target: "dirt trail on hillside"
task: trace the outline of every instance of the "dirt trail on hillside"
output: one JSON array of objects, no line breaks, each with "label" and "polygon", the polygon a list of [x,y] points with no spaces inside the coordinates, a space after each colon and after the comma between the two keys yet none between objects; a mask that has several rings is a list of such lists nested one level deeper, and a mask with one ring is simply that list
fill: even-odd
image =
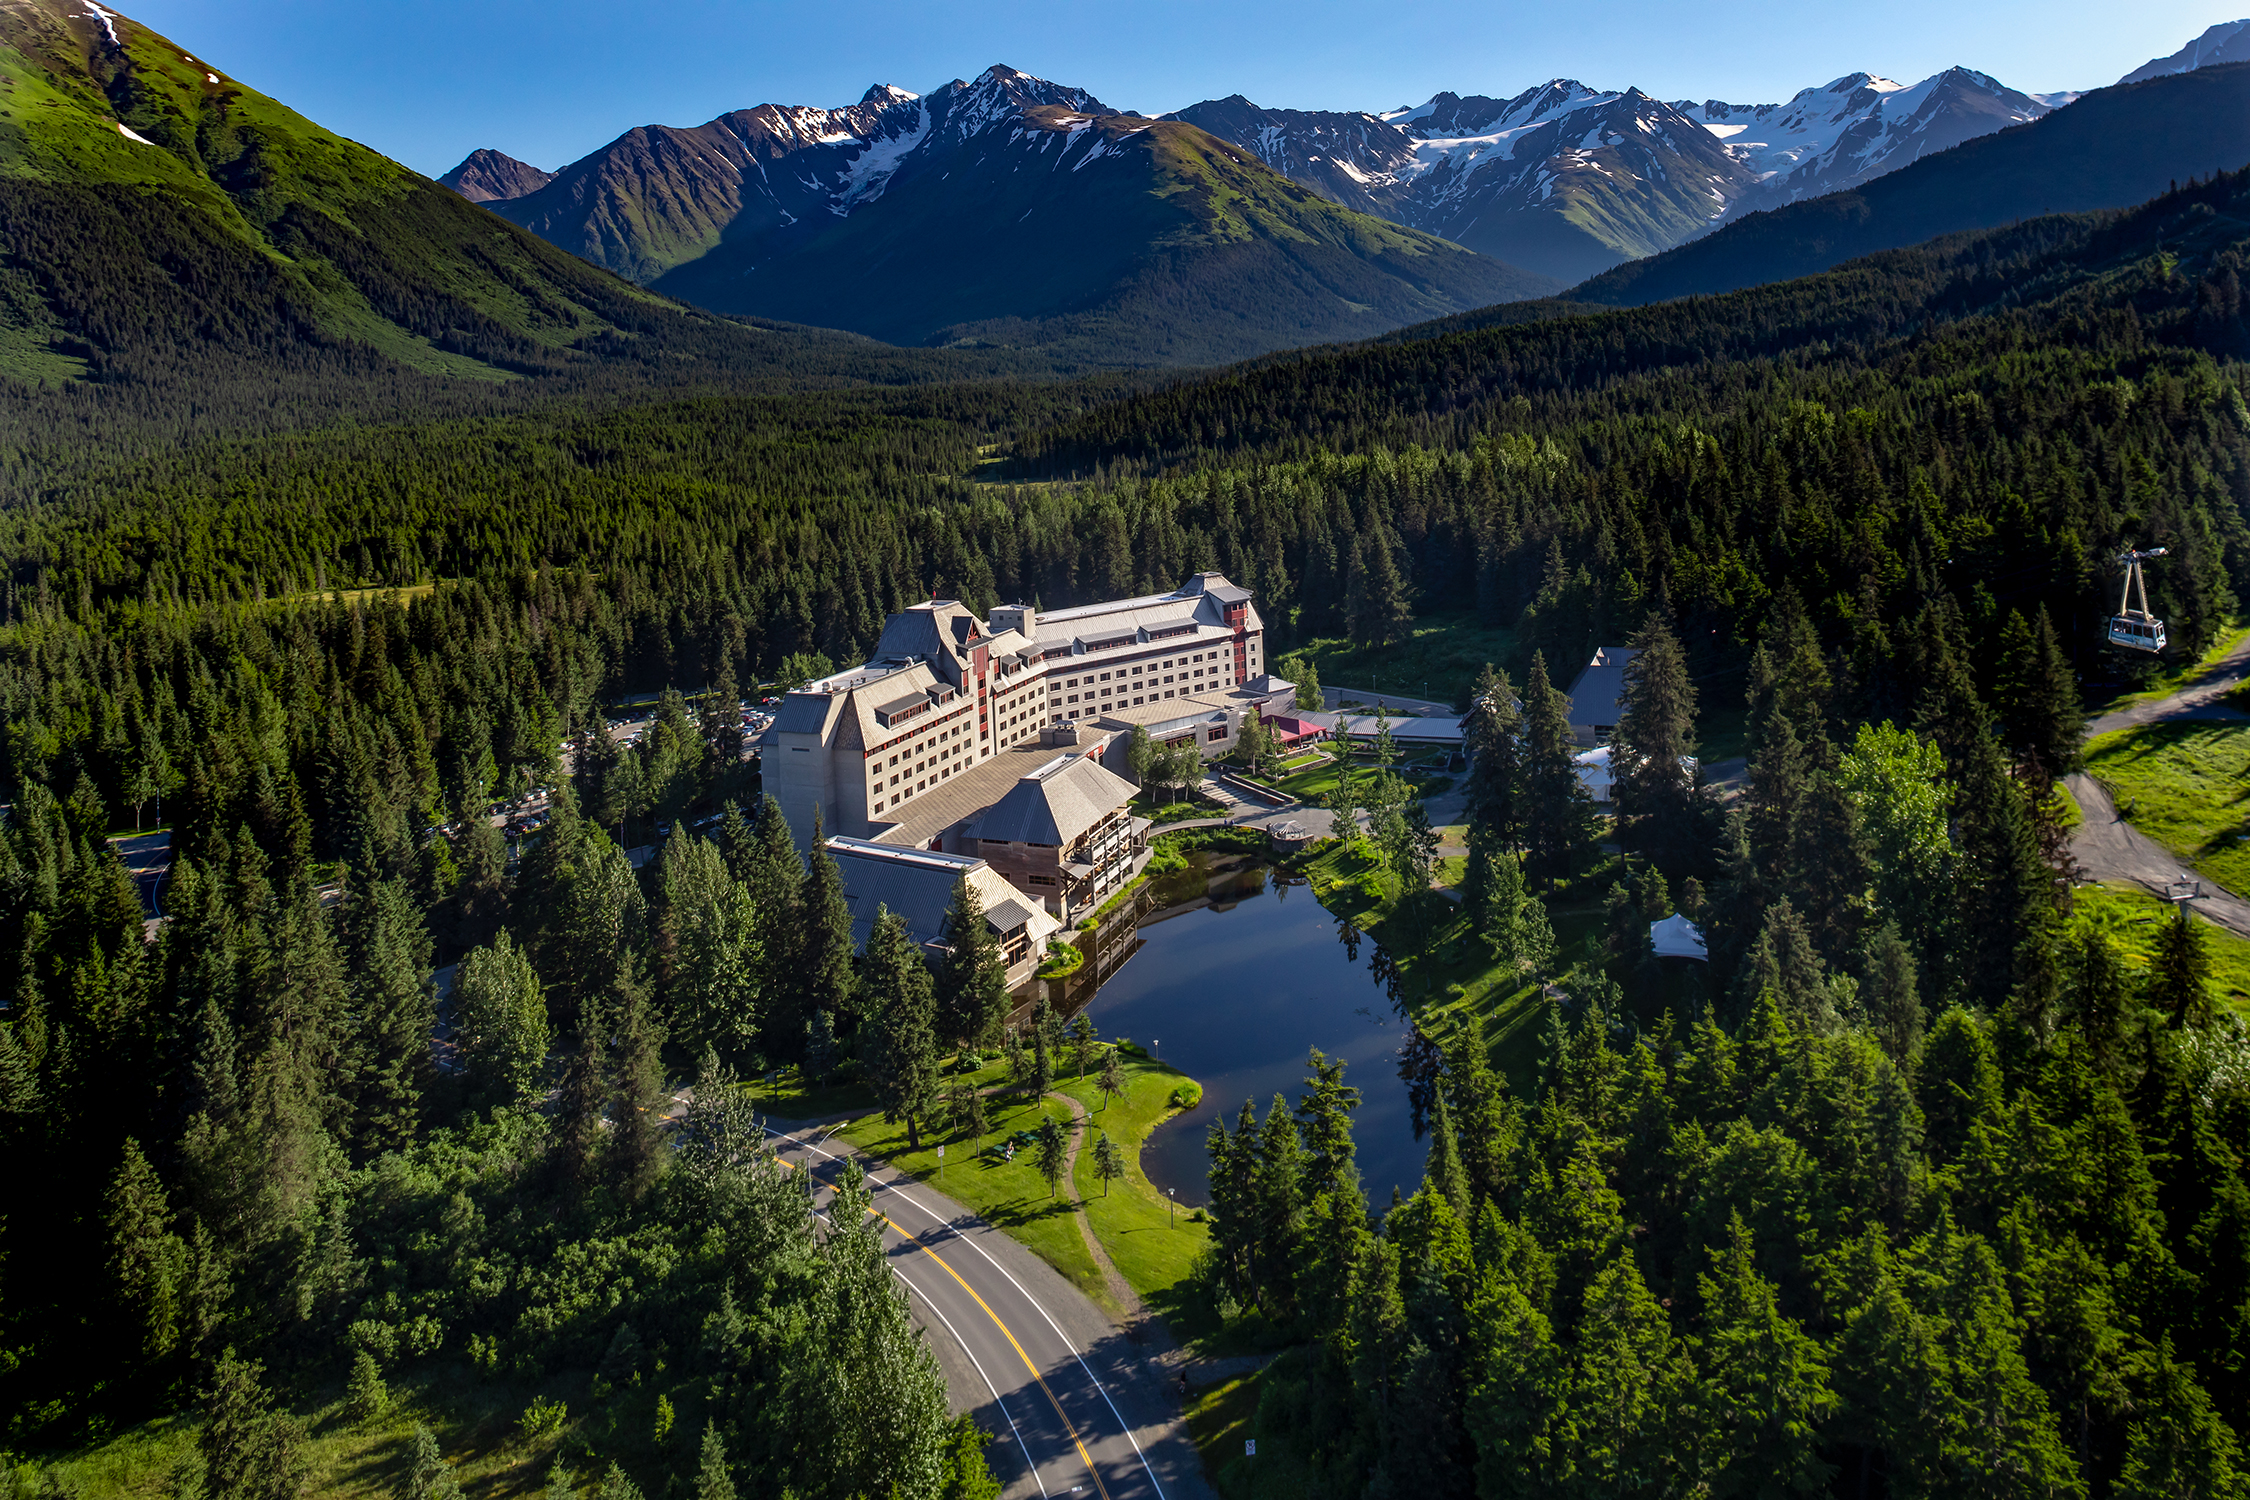
[{"label": "dirt trail on hillside", "polygon": [[[2070,852],[2089,878],[2101,881],[2125,881],[2165,897],[2178,879],[2199,880],[2202,895],[2188,904],[2208,921],[2250,938],[2250,902],[2195,873],[2184,860],[2139,831],[2119,814],[2109,792],[2089,773],[2079,771],[2064,780],[2081,809],[2082,822],[2070,837]],[[2250,716],[2224,702],[2225,695],[2250,677],[2250,635],[2166,698],[2131,705],[2091,720],[2086,727],[2088,737],[2154,724],[2197,722],[2250,724]]]}]

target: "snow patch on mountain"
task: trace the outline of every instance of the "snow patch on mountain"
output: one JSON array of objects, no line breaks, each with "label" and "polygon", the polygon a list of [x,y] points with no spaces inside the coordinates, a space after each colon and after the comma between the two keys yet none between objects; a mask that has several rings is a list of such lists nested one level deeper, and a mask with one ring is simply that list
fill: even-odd
[{"label": "snow patch on mountain", "polygon": [[909,128],[876,138],[851,160],[845,169],[843,183],[830,208],[840,215],[848,214],[852,208],[879,198],[899,168],[927,140],[932,124],[931,110],[916,98],[913,122]]}]

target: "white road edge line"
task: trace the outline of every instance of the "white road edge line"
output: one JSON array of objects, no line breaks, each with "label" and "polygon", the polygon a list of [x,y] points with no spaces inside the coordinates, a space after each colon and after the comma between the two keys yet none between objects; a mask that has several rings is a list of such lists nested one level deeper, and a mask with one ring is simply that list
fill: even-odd
[{"label": "white road edge line", "polygon": [[[1039,1468],[997,1389],[966,1342],[946,1317],[934,1299],[922,1292],[921,1301],[941,1322],[986,1385],[996,1404],[1008,1424],[1043,1499],[1049,1495],[1039,1474]],[[916,1290],[911,1282],[897,1266],[891,1268],[911,1298]],[[830,1224],[828,1217],[816,1210],[813,1217]]]},{"label": "white road edge line", "polygon": [[[1115,1406],[1104,1385],[1086,1363],[1081,1353],[1039,1302],[996,1260],[972,1239],[952,1228],[951,1222],[910,1197],[896,1184],[875,1182],[870,1173],[869,1181],[879,1190],[892,1191],[979,1254],[1014,1287],[1048,1324],[1072,1355],[1111,1411],[1120,1428],[1133,1448],[1160,1500],[1168,1499],[1132,1429]],[[795,1143],[835,1161],[841,1158],[807,1143]],[[787,1140],[794,1138],[765,1126],[769,1133]]]}]

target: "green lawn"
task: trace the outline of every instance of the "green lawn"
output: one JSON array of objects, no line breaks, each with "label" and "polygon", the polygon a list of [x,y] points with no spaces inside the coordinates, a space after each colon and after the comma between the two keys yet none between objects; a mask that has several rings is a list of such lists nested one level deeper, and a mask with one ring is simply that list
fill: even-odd
[{"label": "green lawn", "polygon": [[2108,789],[2134,826],[2190,864],[2200,874],[2238,894],[2250,894],[2250,726],[2200,723],[2143,726],[2098,737],[2088,744],[2086,767]]},{"label": "green lawn", "polygon": [[[2162,922],[2171,920],[2170,903],[2136,885],[2120,882],[2080,886],[2073,893],[2072,931],[2090,927],[2106,934],[2125,957],[2128,969],[2138,975],[2148,970]],[[2217,926],[2201,923],[2205,949],[2212,962],[2211,984],[2215,994],[2237,1009],[2250,1014],[2250,941]]]},{"label": "green lawn", "polygon": [[[1075,1169],[1076,1186],[1086,1204],[1088,1221],[1120,1274],[1143,1300],[1167,1317],[1177,1337],[1189,1339],[1200,1333],[1182,1286],[1208,1242],[1208,1225],[1194,1221],[1184,1209],[1175,1215],[1142,1170],[1139,1153],[1151,1130],[1176,1113],[1170,1102],[1174,1090],[1187,1080],[1184,1074],[1129,1049],[1125,1057],[1127,1094],[1111,1101],[1097,1093],[1094,1074],[1082,1080],[1066,1075],[1057,1081],[1058,1089],[1079,1100],[1089,1110],[1089,1131],[1081,1142]],[[1126,1177],[1104,1187],[1093,1167],[1092,1150],[1096,1133],[1106,1133],[1124,1149]]]},{"label": "green lawn", "polygon": [[1430,615],[1414,621],[1410,640],[1386,647],[1356,647],[1342,637],[1310,640],[1289,654],[1303,654],[1314,662],[1323,687],[1366,690],[1451,703],[1465,698],[1484,664],[1506,665],[1514,660],[1513,631],[1484,625],[1474,614]]},{"label": "green lawn", "polygon": [[[1053,1116],[1069,1128],[1070,1110],[1059,1100],[1045,1099],[1036,1107],[1013,1096],[993,1096],[987,1103],[992,1130],[985,1138],[986,1152],[977,1155],[975,1141],[953,1137],[950,1132],[924,1131],[920,1150],[908,1150],[905,1125],[889,1125],[877,1114],[853,1122],[837,1132],[840,1137],[963,1204],[1028,1247],[1101,1305],[1112,1307],[1107,1287],[1084,1243],[1067,1194],[1051,1194],[1035,1166],[1035,1153],[1020,1144],[1011,1163],[991,1148],[1018,1132],[1036,1130],[1043,1116]],[[948,1155],[940,1172],[936,1149],[942,1141]]]}]

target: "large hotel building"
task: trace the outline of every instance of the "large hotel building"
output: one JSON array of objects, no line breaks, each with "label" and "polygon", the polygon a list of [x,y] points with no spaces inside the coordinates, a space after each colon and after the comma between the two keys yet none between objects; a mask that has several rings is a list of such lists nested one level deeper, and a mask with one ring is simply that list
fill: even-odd
[{"label": "large hotel building", "polygon": [[1000,607],[986,621],[958,602],[935,600],[890,616],[870,661],[789,693],[759,744],[765,789],[777,798],[801,847],[812,839],[816,809],[823,837],[848,839],[862,856],[871,846],[948,853],[981,859],[1055,919],[1065,921],[1104,898],[1146,862],[1146,823],[1126,810],[1133,788],[1124,776],[1124,743],[1137,725],[1159,744],[1193,743],[1208,757],[1232,747],[1245,714],[1268,714],[1291,700],[1293,686],[1266,673],[1262,624],[1248,591],[1206,571],[1170,593],[1048,612],[1021,605]]}]

